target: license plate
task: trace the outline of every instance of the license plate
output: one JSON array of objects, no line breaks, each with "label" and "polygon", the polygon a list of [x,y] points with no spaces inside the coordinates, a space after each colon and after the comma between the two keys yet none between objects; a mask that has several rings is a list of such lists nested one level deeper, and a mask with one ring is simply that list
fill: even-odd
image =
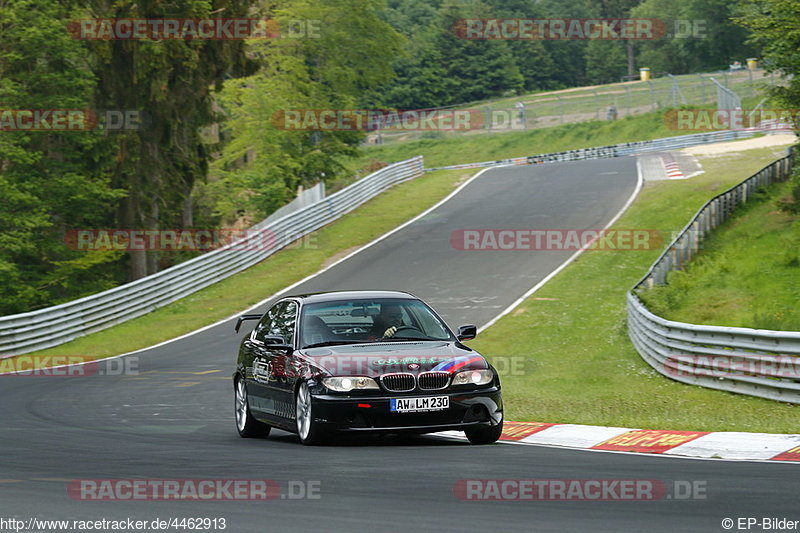
[{"label": "license plate", "polygon": [[390,411],[395,412],[411,412],[434,411],[449,409],[449,396],[437,396],[435,397],[401,398],[395,399],[390,399]]}]

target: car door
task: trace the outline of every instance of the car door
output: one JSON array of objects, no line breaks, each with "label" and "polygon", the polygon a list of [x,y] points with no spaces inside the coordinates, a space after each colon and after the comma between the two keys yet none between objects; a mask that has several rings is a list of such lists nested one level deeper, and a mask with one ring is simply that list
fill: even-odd
[{"label": "car door", "polygon": [[[297,376],[297,361],[294,354],[294,350],[271,349],[267,343],[265,350],[269,355],[271,375],[267,385],[269,397],[273,400],[273,414],[284,419],[291,420],[295,418],[294,395],[294,386]],[[285,306],[278,310],[274,319],[270,324],[269,335],[282,337],[284,344],[295,346],[295,342],[299,305],[295,300],[285,301]]]},{"label": "car door", "polygon": [[248,383],[248,395],[250,399],[250,410],[257,411],[261,415],[275,415],[275,400],[272,396],[269,384],[272,374],[272,355],[271,350],[265,341],[265,337],[269,335],[274,328],[277,318],[286,307],[287,302],[283,301],[275,304],[267,311],[251,334],[249,339],[245,341],[245,349],[252,354],[252,371]]}]

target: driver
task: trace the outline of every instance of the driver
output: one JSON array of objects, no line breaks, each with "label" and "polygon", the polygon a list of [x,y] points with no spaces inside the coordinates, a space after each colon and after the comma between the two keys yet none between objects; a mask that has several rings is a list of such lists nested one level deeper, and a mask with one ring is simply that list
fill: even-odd
[{"label": "driver", "polygon": [[392,337],[399,327],[403,326],[403,317],[401,309],[398,305],[386,304],[381,307],[381,310],[374,324],[370,333],[370,338],[385,338]]}]

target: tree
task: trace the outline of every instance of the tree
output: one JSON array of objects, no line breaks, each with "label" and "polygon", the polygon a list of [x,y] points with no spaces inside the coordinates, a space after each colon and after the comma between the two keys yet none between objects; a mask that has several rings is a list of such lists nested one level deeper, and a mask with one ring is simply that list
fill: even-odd
[{"label": "tree", "polygon": [[486,7],[478,3],[456,1],[443,5],[440,12],[439,23],[440,31],[435,38],[435,46],[440,55],[440,67],[450,87],[445,105],[475,101],[520,92],[525,82],[506,41],[494,40],[472,40],[461,38],[453,29],[457,21],[464,18],[476,18],[485,17],[491,13]]},{"label": "tree", "polygon": [[747,43],[747,31],[733,20],[739,3],[728,0],[681,0],[681,18],[690,21],[699,21],[703,23],[698,28],[699,32],[698,36],[680,39],[680,44],[689,72],[693,72],[727,68],[734,59],[740,61],[758,54],[757,48]]},{"label": "tree", "polygon": [[[255,216],[262,216],[276,209],[293,196],[298,186],[308,186],[320,181],[330,181],[345,172],[342,160],[355,154],[365,135],[363,131],[313,131],[288,129],[281,122],[282,112],[299,110],[339,109],[344,110],[358,108],[363,96],[373,87],[385,84],[393,74],[391,64],[401,51],[402,37],[378,16],[380,3],[373,0],[325,0],[313,3],[306,0],[292,0],[273,13],[281,26],[292,20],[320,20],[319,35],[311,38],[253,42],[249,51],[259,64],[259,70],[251,76],[227,82],[220,101],[227,115],[226,134],[230,140],[213,168],[219,179],[211,185],[209,193],[217,199],[221,214],[230,219],[239,210],[246,209]],[[232,193],[236,199],[229,202]]]},{"label": "tree", "polygon": [[616,40],[593,40],[588,43],[586,51],[586,76],[589,82],[593,84],[602,84],[618,82],[627,72],[627,56],[624,42]]},{"label": "tree", "polygon": [[784,78],[784,83],[774,85],[769,89],[772,96],[779,104],[792,109],[800,109],[800,53],[800,4],[792,0],[745,0],[742,4],[736,22],[752,31],[749,40],[750,44],[760,47],[765,66],[769,71],[778,73]]},{"label": "tree", "polygon": [[[746,0],[741,7],[740,14],[736,20],[741,25],[751,30],[750,43],[761,47],[763,60],[768,70],[780,74],[784,83],[772,85],[769,89],[770,94],[778,105],[793,110],[800,109],[800,33],[800,4],[792,0]],[[795,169],[792,181],[792,202],[783,206],[789,211],[796,213],[800,212],[800,173]],[[799,125],[795,123],[793,128],[798,129]]]},{"label": "tree", "polygon": [[639,65],[650,67],[652,70],[677,74],[722,69],[726,69],[732,60],[741,59],[757,54],[754,46],[746,44],[746,31],[736,25],[732,19],[738,3],[720,0],[646,0],[632,10],[632,16],[640,18],[656,18],[665,21],[667,35],[663,38],[647,41],[639,41],[636,46],[639,53]]},{"label": "tree", "polygon": [[[542,41],[537,39],[519,39],[508,41],[508,45],[516,65],[523,77],[523,88],[526,92],[549,89],[560,88],[554,80],[560,67],[555,64],[549,52]],[[535,18],[543,18],[544,11],[538,3],[534,3],[527,0],[486,0],[494,16],[500,18],[530,19]]]},{"label": "tree", "polygon": [[[113,286],[113,268],[104,268],[117,258],[117,254],[71,250],[65,242],[66,229],[102,226],[111,220],[113,203],[120,193],[109,187],[110,148],[108,138],[98,131],[0,131],[0,266],[0,314],[26,311]],[[91,108],[94,79],[85,64],[86,50],[84,44],[71,38],[62,23],[76,13],[73,2],[42,3],[29,0],[14,0],[0,5],[0,101],[10,117],[14,110],[80,110]]]},{"label": "tree", "polygon": [[[474,101],[507,94],[514,94],[524,89],[525,82],[509,42],[497,40],[468,40],[457,34],[454,27],[460,19],[497,17],[498,13],[491,7],[478,1],[450,0],[440,4],[435,2],[436,11],[429,10],[422,12],[409,1],[394,2],[384,16],[395,24],[397,29],[409,28],[405,57],[397,59],[393,66],[399,75],[390,83],[371,92],[371,101],[378,105],[403,109],[424,109]],[[533,73],[531,79],[539,79]]]},{"label": "tree", "polygon": [[[213,94],[225,79],[246,73],[248,65],[244,55],[244,43],[240,40],[179,39],[104,40],[90,41],[93,69],[98,80],[96,100],[99,107],[141,110],[149,117],[145,128],[115,137],[115,165],[113,171],[113,185],[128,191],[119,205],[117,219],[121,227],[128,229],[159,229],[166,225],[174,227],[191,227],[193,220],[190,194],[196,181],[205,179],[211,154],[201,135],[202,128],[215,122],[218,118],[213,110]],[[88,7],[86,15],[99,18],[178,19],[245,18],[249,16],[249,2],[242,0],[205,0],[117,2],[110,0],[94,0]],[[130,279],[138,279],[159,269],[157,252],[130,251]]]}]

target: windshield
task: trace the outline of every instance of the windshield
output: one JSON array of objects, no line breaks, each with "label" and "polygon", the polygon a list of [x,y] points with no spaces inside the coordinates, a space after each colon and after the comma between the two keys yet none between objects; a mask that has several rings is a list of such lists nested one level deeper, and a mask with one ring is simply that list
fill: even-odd
[{"label": "windshield", "polygon": [[[303,307],[300,333],[302,347],[370,342],[389,339],[398,340],[453,340],[451,334],[441,319],[421,301],[413,299],[377,299],[373,300],[346,300],[309,304]],[[385,335],[390,328],[394,329],[389,336]]]}]

